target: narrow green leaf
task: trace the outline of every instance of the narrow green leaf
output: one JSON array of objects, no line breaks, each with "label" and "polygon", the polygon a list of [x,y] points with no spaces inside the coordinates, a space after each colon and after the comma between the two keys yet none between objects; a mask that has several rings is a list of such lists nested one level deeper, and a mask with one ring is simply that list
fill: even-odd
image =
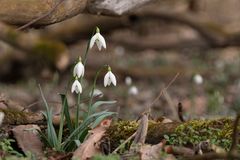
[{"label": "narrow green leaf", "polygon": [[68,128],[70,131],[71,132],[74,130],[73,127],[72,121],[71,120],[69,111],[69,107],[66,95],[62,94],[60,94],[63,107],[64,107],[64,113],[66,120]]},{"label": "narrow green leaf", "polygon": [[48,140],[52,146],[53,147],[57,150],[60,150],[61,146],[60,148],[60,143],[58,143],[58,140],[55,129],[53,125],[52,118],[52,110],[50,109],[45,97],[42,91],[40,84],[39,83],[39,88],[43,101],[45,105],[46,110],[45,114],[43,111],[43,114],[45,117],[47,121],[47,136]]},{"label": "narrow green leaf", "polygon": [[91,107],[91,111],[94,112],[95,112],[96,108],[97,108],[102,105],[113,104],[114,104],[118,101],[98,101],[94,103]]}]

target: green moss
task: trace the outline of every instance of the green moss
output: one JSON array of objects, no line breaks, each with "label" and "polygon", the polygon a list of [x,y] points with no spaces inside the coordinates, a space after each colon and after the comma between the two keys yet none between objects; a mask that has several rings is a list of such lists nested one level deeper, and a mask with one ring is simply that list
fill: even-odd
[{"label": "green moss", "polygon": [[18,37],[18,33],[12,30],[8,30],[7,35],[8,41],[12,43],[13,44],[15,44]]},{"label": "green moss", "polygon": [[175,128],[180,124],[177,122],[168,123],[166,126],[166,123],[162,123],[161,121],[149,121],[148,131],[146,141],[146,143],[151,144],[158,144],[164,137],[164,135],[168,135],[174,132]]},{"label": "green moss", "polygon": [[191,145],[196,144],[202,141],[210,140],[211,143],[218,145],[228,150],[231,144],[231,137],[233,129],[233,120],[230,118],[221,118],[223,119],[209,120],[192,120],[184,123],[178,126],[173,133],[169,135],[165,135],[165,139],[171,144],[178,145]]},{"label": "green moss", "polygon": [[50,41],[43,39],[44,40],[40,40],[35,46],[34,45],[33,52],[38,54],[39,55],[44,58],[47,57],[48,60],[52,61],[56,60],[57,56],[62,53],[65,49],[64,45],[61,44],[61,43]]},{"label": "green moss", "polygon": [[107,136],[110,137],[110,141],[111,147],[112,150],[116,148],[121,144],[121,140],[126,140],[128,138],[137,130],[138,124],[136,121],[120,121],[118,122],[113,124],[107,131]]},{"label": "green moss", "polygon": [[[113,124],[107,131],[107,135],[105,136],[109,137],[110,141],[110,145],[111,151],[112,151],[119,146],[122,142],[123,141],[130,137],[137,129],[138,127],[138,123],[135,121],[120,121],[118,122]],[[167,124],[167,125],[159,121],[155,121],[149,120],[148,127],[148,131],[146,139],[146,143],[151,144],[156,144],[160,142],[164,137],[162,137],[166,134],[171,134],[174,130],[179,124],[178,122],[175,122]],[[131,143],[131,142],[127,144],[123,150],[128,148]]]},{"label": "green moss", "polygon": [[9,124],[26,124],[28,122],[28,118],[27,118],[30,114],[30,113],[19,111],[18,111],[14,109],[0,109],[1,112],[4,112],[5,116],[4,119],[4,123]]}]

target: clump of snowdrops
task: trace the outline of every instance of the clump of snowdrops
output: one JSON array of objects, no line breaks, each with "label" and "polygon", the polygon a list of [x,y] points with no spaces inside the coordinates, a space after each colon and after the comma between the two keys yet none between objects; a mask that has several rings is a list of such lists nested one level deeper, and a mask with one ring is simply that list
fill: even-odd
[{"label": "clump of snowdrops", "polygon": [[[104,119],[115,114],[114,112],[110,112],[106,110],[100,112],[96,112],[96,108],[97,108],[103,104],[112,104],[117,101],[97,101],[93,104],[94,93],[96,89],[96,83],[100,73],[102,72],[106,72],[104,77],[103,84],[106,87],[112,85],[116,86],[117,84],[116,78],[112,71],[111,67],[107,64],[104,64],[96,73],[93,84],[91,90],[89,94],[90,98],[87,108],[82,108],[83,106],[81,102],[81,96],[84,91],[82,84],[83,79],[85,74],[85,66],[87,62],[87,58],[89,50],[93,48],[95,44],[98,48],[100,52],[102,48],[106,49],[106,42],[104,38],[100,33],[100,30],[97,26],[95,32],[92,36],[87,45],[85,53],[83,58],[79,56],[78,60],[73,69],[73,82],[71,88],[71,94],[74,94],[76,97],[76,113],[74,121],[71,119],[70,115],[68,102],[66,94],[60,94],[62,103],[62,106],[60,116],[60,123],[58,128],[55,128],[52,121],[53,116],[52,111],[47,102],[40,87],[40,91],[47,111],[43,113],[47,121],[47,127],[46,132],[39,132],[45,143],[49,147],[61,152],[68,151],[72,151],[77,148],[78,145],[82,143],[88,134],[88,132],[90,129],[95,127]],[[63,136],[64,128],[64,124],[66,124],[68,131],[68,135]],[[86,110],[86,113],[81,111]]]}]

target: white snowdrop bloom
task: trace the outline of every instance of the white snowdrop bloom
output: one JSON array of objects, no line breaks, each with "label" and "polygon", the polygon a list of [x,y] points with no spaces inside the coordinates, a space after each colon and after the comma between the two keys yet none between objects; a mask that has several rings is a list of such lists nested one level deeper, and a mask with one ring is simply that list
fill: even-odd
[{"label": "white snowdrop bloom", "polygon": [[132,84],[132,78],[128,76],[125,78],[125,84],[129,86]]},{"label": "white snowdrop bloom", "polygon": [[73,76],[76,77],[76,75],[79,79],[81,76],[84,76],[84,72],[85,72],[84,66],[81,61],[80,59],[79,61],[75,66],[73,70]]},{"label": "white snowdrop bloom", "polygon": [[71,92],[73,93],[74,92],[78,94],[78,93],[82,93],[82,87],[79,81],[76,79],[72,85]]},{"label": "white snowdrop bloom", "polygon": [[[98,89],[94,89],[93,94],[94,97],[97,96],[101,97],[99,98],[103,97],[103,92],[102,91]],[[89,97],[91,97],[91,91],[89,94]]]},{"label": "white snowdrop bloom", "polygon": [[96,41],[96,44],[99,50],[100,50],[100,52],[102,47],[106,49],[106,43],[104,38],[100,33],[100,31],[98,27],[96,30],[96,34],[91,38],[90,43],[90,47],[89,45],[90,49],[93,47],[93,46]]},{"label": "white snowdrop bloom", "polygon": [[203,77],[199,74],[195,74],[197,75],[194,75],[193,79],[196,84],[199,85],[203,83]]},{"label": "white snowdrop bloom", "polygon": [[105,76],[104,79],[104,86],[107,87],[105,86],[110,86],[111,82],[115,87],[117,83],[115,75],[111,72],[111,68],[109,66],[108,71]]},{"label": "white snowdrop bloom", "polygon": [[3,112],[0,112],[0,127],[2,123],[5,115],[4,114]]},{"label": "white snowdrop bloom", "polygon": [[128,91],[128,94],[131,95],[137,95],[139,92],[137,87],[135,86],[131,86]]}]

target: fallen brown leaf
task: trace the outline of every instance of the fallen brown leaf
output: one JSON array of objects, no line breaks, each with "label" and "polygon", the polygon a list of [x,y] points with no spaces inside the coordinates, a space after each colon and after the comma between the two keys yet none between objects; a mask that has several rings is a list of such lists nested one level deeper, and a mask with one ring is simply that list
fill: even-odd
[{"label": "fallen brown leaf", "polygon": [[109,119],[105,119],[107,120],[104,120],[95,128],[90,131],[89,134],[88,138],[85,140],[73,154],[73,160],[74,158],[84,160],[90,159],[93,156],[97,154],[101,153],[100,147],[99,145],[99,141],[101,140],[105,133],[106,129],[110,126],[111,122],[111,120]]},{"label": "fallen brown leaf", "polygon": [[39,138],[37,130],[41,130],[40,129],[37,125],[20,125],[13,128],[13,134],[17,142],[19,147],[21,148],[24,153],[30,152],[34,154],[39,158],[43,157],[44,155],[42,148],[43,148],[43,145]]}]

